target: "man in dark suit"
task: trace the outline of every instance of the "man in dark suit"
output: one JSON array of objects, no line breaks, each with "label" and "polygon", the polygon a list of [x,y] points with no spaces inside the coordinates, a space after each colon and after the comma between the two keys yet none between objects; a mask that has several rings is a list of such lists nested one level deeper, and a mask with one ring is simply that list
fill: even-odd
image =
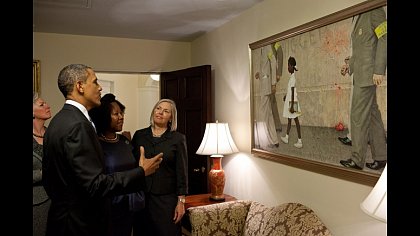
[{"label": "man in dark suit", "polygon": [[376,170],[384,168],[386,164],[387,156],[386,135],[380,111],[377,103],[376,90],[377,86],[381,84],[385,76],[387,61],[387,23],[385,9],[381,7],[364,13],[360,14],[355,23],[353,31],[351,35],[352,41],[352,55],[349,62],[349,66],[343,70],[353,75],[353,94],[351,108],[351,113],[352,157],[346,160],[339,161],[343,166],[356,169],[363,169],[365,163],[368,141],[370,145],[372,156],[374,162],[365,164],[368,168]]},{"label": "man in dark suit", "polygon": [[79,64],[72,64],[63,68],[58,77],[58,86],[66,100],[64,106],[51,121],[44,137],[43,183],[51,202],[47,225],[47,236],[77,236],[106,236],[108,227],[108,212],[110,205],[110,196],[140,191],[144,183],[145,176],[154,173],[162,160],[162,152],[151,159],[145,159],[143,147],[141,153],[139,167],[123,172],[106,175],[104,169],[103,152],[93,125],[87,112],[92,108],[100,105],[101,87],[92,68]]}]

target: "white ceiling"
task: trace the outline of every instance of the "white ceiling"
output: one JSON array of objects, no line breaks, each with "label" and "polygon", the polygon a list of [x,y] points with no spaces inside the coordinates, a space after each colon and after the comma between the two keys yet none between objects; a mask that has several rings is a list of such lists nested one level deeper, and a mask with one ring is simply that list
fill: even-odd
[{"label": "white ceiling", "polygon": [[249,8],[264,0],[34,0],[33,25],[33,31],[38,32],[98,36],[130,38],[190,42],[203,34],[212,30],[222,25]]}]

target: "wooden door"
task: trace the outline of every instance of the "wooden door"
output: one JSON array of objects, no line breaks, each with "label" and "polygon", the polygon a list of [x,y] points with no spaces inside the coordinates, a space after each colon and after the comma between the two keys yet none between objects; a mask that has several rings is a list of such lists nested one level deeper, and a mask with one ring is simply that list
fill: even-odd
[{"label": "wooden door", "polygon": [[188,154],[188,175],[189,195],[206,193],[210,192],[207,178],[210,165],[208,156],[197,155],[196,152],[202,140],[207,122],[212,122],[213,114],[213,109],[211,103],[211,65],[204,65],[191,68],[170,72],[162,72],[160,78],[160,98],[170,98],[176,102],[178,114],[178,131],[186,135]]}]

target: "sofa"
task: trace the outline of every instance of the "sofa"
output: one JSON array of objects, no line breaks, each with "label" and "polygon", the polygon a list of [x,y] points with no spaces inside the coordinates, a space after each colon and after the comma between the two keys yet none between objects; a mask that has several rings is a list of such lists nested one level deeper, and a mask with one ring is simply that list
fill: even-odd
[{"label": "sofa", "polygon": [[293,236],[311,235],[324,236],[332,235],[328,229],[318,216],[309,208],[299,203],[286,203],[272,207],[268,207],[255,201],[247,200],[234,200],[236,201],[225,202],[217,204],[193,207],[188,208],[188,214],[191,225],[191,236],[202,236],[215,235],[219,236],[226,235],[240,235],[249,236],[253,235],[264,236],[278,236],[282,235]]}]

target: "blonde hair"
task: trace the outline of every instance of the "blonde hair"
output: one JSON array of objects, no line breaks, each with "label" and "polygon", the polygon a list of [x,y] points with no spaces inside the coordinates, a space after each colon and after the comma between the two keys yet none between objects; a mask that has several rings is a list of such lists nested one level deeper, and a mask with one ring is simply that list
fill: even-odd
[{"label": "blonde hair", "polygon": [[150,123],[153,128],[155,126],[153,118],[155,110],[160,103],[166,102],[171,104],[171,120],[169,120],[168,125],[168,129],[169,127],[171,131],[176,131],[177,127],[177,110],[176,105],[174,101],[170,99],[161,99],[155,104],[151,112],[150,119]]},{"label": "blonde hair", "polygon": [[34,91],[33,94],[33,102],[34,104],[39,97],[39,94],[38,93]]}]

